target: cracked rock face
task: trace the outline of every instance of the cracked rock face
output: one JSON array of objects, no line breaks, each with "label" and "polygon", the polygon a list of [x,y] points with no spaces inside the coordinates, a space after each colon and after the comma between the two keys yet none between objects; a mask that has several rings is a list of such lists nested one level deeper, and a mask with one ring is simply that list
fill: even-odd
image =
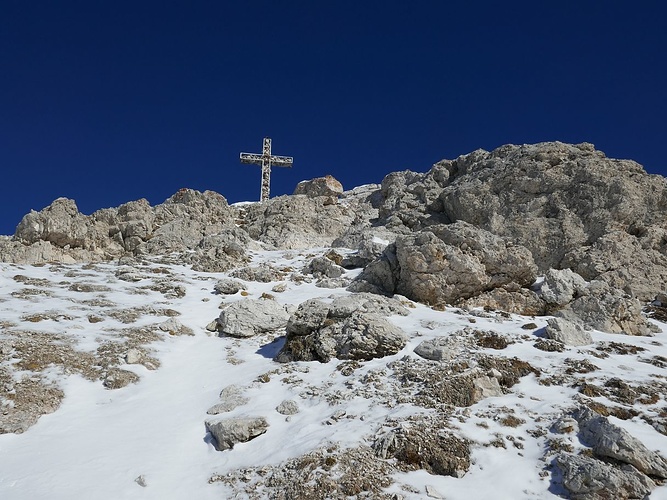
[{"label": "cracked rock face", "polygon": [[214,444],[217,451],[223,451],[232,449],[235,444],[247,442],[265,433],[268,429],[268,424],[265,418],[261,417],[255,418],[232,418],[216,421],[209,420],[205,422],[206,429],[212,436],[215,440]]},{"label": "cracked rock face", "polygon": [[570,268],[588,280],[601,279],[644,300],[652,298],[667,278],[667,260],[664,241],[664,220],[667,209],[667,182],[659,176],[649,175],[634,161],[610,159],[587,143],[575,145],[551,142],[529,145],[506,145],[490,152],[479,150],[452,160],[442,160],[427,173],[401,172],[391,174],[382,182],[380,214],[396,232],[412,232],[436,223],[467,222],[529,249],[540,271]]}]

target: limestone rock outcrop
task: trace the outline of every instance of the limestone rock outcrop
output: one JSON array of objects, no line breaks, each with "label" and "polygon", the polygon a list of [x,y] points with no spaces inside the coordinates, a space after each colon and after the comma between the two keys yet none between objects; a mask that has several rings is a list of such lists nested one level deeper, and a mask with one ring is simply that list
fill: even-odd
[{"label": "limestone rock outcrop", "polygon": [[537,269],[528,250],[464,222],[459,222],[449,225],[436,225],[414,234],[398,236],[395,244],[388,247],[381,258],[368,265],[351,290],[366,290],[390,294],[399,293],[411,299],[433,305],[450,304],[511,283],[526,287],[535,281]]},{"label": "limestone rock outcrop", "polygon": [[389,322],[385,317],[392,314],[406,314],[404,307],[397,300],[364,294],[336,298],[330,305],[315,298],[302,303],[289,320],[285,345],[275,359],[280,362],[299,361],[316,361],[327,362],[332,358],[356,360],[365,360],[382,357],[396,353],[404,347],[407,341],[405,334],[400,329]]},{"label": "limestone rock outcrop", "polygon": [[298,184],[293,193],[295,195],[305,195],[312,198],[322,196],[327,198],[330,203],[335,203],[338,197],[343,194],[344,191],[341,183],[331,175],[325,175],[327,176],[303,181]]},{"label": "limestone rock outcrop", "polygon": [[237,337],[250,337],[262,333],[272,332],[286,327],[289,316],[284,306],[271,299],[245,299],[228,305],[222,310],[217,321],[219,331],[226,335]]},{"label": "limestone rock outcrop", "polygon": [[667,204],[667,182],[662,176],[648,175],[636,161],[610,159],[587,143],[575,145],[552,142],[530,145],[506,145],[491,151],[479,150],[452,160],[442,160],[427,173],[399,172],[391,174],[382,181],[380,215],[395,232],[412,232],[436,223],[467,222],[529,249],[539,270],[570,268],[588,280],[603,279],[616,288],[625,289],[643,300],[648,300],[660,289],[666,278],[667,264],[664,239]]}]

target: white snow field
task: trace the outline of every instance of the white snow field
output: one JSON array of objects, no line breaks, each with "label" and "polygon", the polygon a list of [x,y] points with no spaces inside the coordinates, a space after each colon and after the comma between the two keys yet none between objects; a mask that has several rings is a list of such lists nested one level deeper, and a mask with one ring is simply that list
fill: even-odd
[{"label": "white snow field", "polygon": [[[220,337],[204,328],[220,314],[219,303],[247,299],[240,293],[226,297],[214,294],[213,286],[224,274],[198,273],[184,267],[156,263],[142,265],[135,282],[118,279],[116,263],[87,265],[0,265],[0,346],[7,357],[0,367],[9,378],[0,381],[9,385],[0,402],[0,410],[9,416],[16,403],[12,398],[23,380],[58,387],[65,393],[59,408],[42,416],[24,432],[0,434],[0,500],[130,499],[191,500],[247,498],[249,494],[213,478],[264,465],[276,465],[324,446],[336,444],[342,449],[371,444],[388,420],[436,411],[411,404],[386,404],[379,389],[363,398],[351,389],[362,384],[363,374],[387,369],[387,363],[407,357],[418,357],[413,351],[420,342],[470,327],[498,332],[512,341],[499,355],[523,359],[542,372],[541,379],[561,373],[565,360],[590,360],[598,369],[579,376],[591,382],[617,376],[631,385],[666,379],[667,370],[645,360],[653,356],[667,357],[667,337],[664,329],[653,337],[634,337],[593,332],[594,345],[553,352],[538,351],[533,344],[547,318],[452,310],[440,311],[412,303],[408,315],[389,317],[410,339],[404,350],[393,356],[361,362],[352,378],[340,372],[340,361],[281,364],[272,360],[284,342],[284,332],[247,338]],[[532,374],[522,378],[505,396],[486,398],[472,406],[455,410],[449,422],[459,435],[473,441],[470,470],[461,478],[433,475],[421,470],[393,474],[393,483],[385,491],[406,499],[445,498],[449,500],[555,498],[564,492],[552,485],[547,446],[552,421],[573,407],[578,388],[554,383],[548,386]],[[75,353],[97,353],[100,346],[123,345],[115,359],[118,368],[134,372],[140,380],[117,389],[106,388],[102,381],[55,359],[45,367],[27,363],[16,338],[42,335],[53,337],[53,347],[71,345]],[[265,417],[269,425],[267,433],[227,451],[216,451],[204,426],[205,420],[233,416]],[[349,294],[345,289],[317,288],[313,280],[285,281],[285,292],[271,292],[276,283],[245,282],[249,299],[270,292],[279,303],[295,307],[306,299]],[[638,416],[627,420],[609,419],[667,458],[667,438]],[[130,328],[153,332],[149,342],[140,344],[160,364],[156,370],[124,362]],[[323,253],[321,248],[305,252],[288,251],[254,252],[254,264],[266,262],[279,269],[301,269],[307,257]],[[219,391],[233,383],[241,387],[248,402],[223,415],[209,416],[206,411],[219,401]],[[633,354],[610,353],[607,357],[593,357],[594,346],[616,342],[645,349]],[[173,316],[194,335],[173,335],[156,327]],[[299,412],[287,418],[274,409],[284,400],[297,401]],[[640,413],[660,412],[667,396],[663,393],[657,402],[637,403]],[[650,499],[667,499],[667,486],[658,486]],[[605,396],[599,396],[600,403],[614,405]],[[537,330],[520,328],[534,321]],[[135,311],[134,317],[124,317],[122,312]],[[502,417],[515,416],[512,426]],[[569,438],[573,447],[580,446],[574,437]],[[248,484],[256,480],[249,471]]]}]

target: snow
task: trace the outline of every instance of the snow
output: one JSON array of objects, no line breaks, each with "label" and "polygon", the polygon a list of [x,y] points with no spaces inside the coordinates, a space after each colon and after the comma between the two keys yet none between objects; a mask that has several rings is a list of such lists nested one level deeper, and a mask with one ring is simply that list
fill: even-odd
[{"label": "snow", "polygon": [[[140,382],[115,390],[105,389],[101,383],[51,367],[47,377],[57,381],[66,396],[57,411],[43,416],[23,434],[0,434],[0,498],[10,500],[93,498],[100,499],[221,499],[230,494],[226,486],[208,481],[211,476],[258,465],[277,464],[331,442],[345,448],[368,442],[389,417],[402,417],[420,410],[408,405],[385,406],[374,400],[355,396],[332,407],[326,396],[348,392],[348,379],[337,370],[338,359],[327,363],[295,363],[295,370],[287,375],[272,359],[285,340],[280,336],[239,339],[212,336],[204,327],[218,315],[220,298],[212,293],[215,280],[223,274],[200,273],[175,265],[168,269],[186,290],[185,297],[168,299],[158,292],[137,289],[150,282],[150,277],[135,284],[116,279],[114,265],[24,266],[0,264],[0,324],[14,325],[0,330],[0,342],[16,327],[74,340],[78,351],[94,352],[103,340],[117,339],[116,331],[129,326],[150,328],[166,318],[145,313],[130,325],[106,316],[103,323],[89,323],[88,314],[105,314],[111,306],[83,304],[82,300],[101,299],[118,309],[142,307],[171,308],[181,313],[177,320],[194,331],[194,336],[163,336],[149,347],[162,366],[152,372],[141,365],[120,365],[140,376]],[[395,474],[395,483],[387,490],[411,498],[424,498],[427,486],[452,500],[538,498],[557,498],[544,471],[545,438],[534,439],[530,433],[571,406],[577,388],[540,384],[534,375],[523,377],[506,396],[485,399],[462,412],[451,422],[460,435],[474,441],[471,469],[461,478],[435,476],[423,471]],[[611,354],[606,358],[591,358],[586,349],[569,348],[565,353],[538,351],[526,340],[536,335],[519,327],[531,321],[544,328],[547,318],[499,317],[482,314],[472,317],[453,310],[437,311],[416,303],[408,316],[389,318],[410,337],[408,345],[396,356],[365,362],[358,370],[362,373],[385,367],[389,361],[417,355],[411,352],[421,341],[450,333],[467,326],[499,332],[515,340],[501,355],[529,359],[532,365],[549,374],[564,357],[589,360],[600,369],[590,374],[591,379],[622,373],[624,380],[642,382],[665,374],[663,369],[627,356]],[[218,401],[220,390],[233,383],[242,386],[249,402],[223,416],[264,416],[270,425],[267,434],[225,452],[216,451],[205,431],[204,420],[219,418],[205,412]],[[280,303],[293,306],[315,296],[329,301],[331,296],[350,293],[342,289],[317,288],[313,283],[288,282],[284,293],[270,291],[276,283],[246,282],[250,298],[271,292]],[[613,422],[631,432],[648,447],[667,457],[667,438],[641,419],[621,420],[611,417]],[[595,342],[619,341],[649,349],[646,354],[667,356],[664,332],[654,338],[617,336],[593,331]],[[306,253],[317,254],[320,248],[305,252],[254,252],[254,263],[271,262],[276,266],[302,268]],[[274,409],[287,398],[298,402],[300,412],[287,418]],[[487,415],[513,414],[523,422],[515,427],[505,426]],[[26,316],[45,312],[64,315],[26,325]],[[68,282],[102,287],[99,292],[81,293],[68,288]],[[27,288],[49,290],[49,294],[18,298],[11,295]],[[29,285],[12,279],[19,274],[48,283]],[[667,499],[667,486],[656,488],[651,499]],[[505,446],[489,445],[498,435]],[[239,293],[225,302],[245,299]],[[398,485],[409,485],[414,494]],[[136,481],[142,475],[145,488]],[[14,372],[15,379],[27,372]]]}]

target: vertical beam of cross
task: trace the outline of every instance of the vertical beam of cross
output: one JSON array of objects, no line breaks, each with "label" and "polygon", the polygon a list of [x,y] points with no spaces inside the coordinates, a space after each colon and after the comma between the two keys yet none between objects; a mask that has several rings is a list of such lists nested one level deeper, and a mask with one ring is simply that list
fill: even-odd
[{"label": "vertical beam of cross", "polygon": [[293,157],[271,155],[271,139],[266,136],[263,140],[262,154],[244,153],[240,153],[240,162],[246,164],[256,164],[262,166],[262,179],[261,186],[260,201],[264,202],[268,200],[270,196],[270,182],[271,166],[287,167],[291,168],[293,161]]}]

